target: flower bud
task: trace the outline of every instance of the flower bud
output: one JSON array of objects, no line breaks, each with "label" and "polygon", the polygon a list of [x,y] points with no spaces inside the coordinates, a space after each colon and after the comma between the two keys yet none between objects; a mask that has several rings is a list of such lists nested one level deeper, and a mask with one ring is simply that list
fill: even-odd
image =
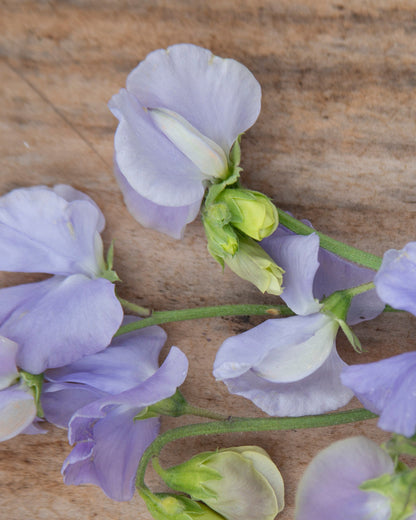
[{"label": "flower bud", "polygon": [[263,449],[253,446],[247,446],[202,453],[180,465],[164,470],[154,461],[155,469],[171,488],[189,494],[193,499],[202,501],[215,511],[222,515],[226,520],[272,520],[284,508],[284,485],[280,472]]},{"label": "flower bud", "polygon": [[224,518],[212,510],[204,504],[200,502],[196,502],[184,496],[158,493],[154,494],[145,489],[139,491],[146,504],[149,511],[155,520],[224,520]]},{"label": "flower bud", "polygon": [[267,196],[259,192],[238,188],[234,189],[224,189],[217,198],[217,202],[222,202],[226,204],[231,214],[231,219],[230,223],[241,231],[255,240],[259,241],[273,233],[276,229],[278,224],[278,216],[277,209]]},{"label": "flower bud", "polygon": [[239,241],[237,236],[231,225],[229,223],[231,216],[230,212],[225,204],[217,204],[215,203],[207,207],[203,214],[203,222],[208,242],[208,248],[211,254],[223,265],[223,260],[225,256],[234,255],[238,249],[239,245]]},{"label": "flower bud", "polygon": [[281,286],[283,279],[284,270],[278,266],[268,254],[253,240],[247,237],[239,236],[239,247],[237,252],[232,256],[228,256],[224,258],[225,263],[240,277],[252,283],[262,292],[266,292],[276,295],[280,295],[283,290]]},{"label": "flower bud", "polygon": [[201,133],[184,118],[175,112],[165,108],[148,109],[150,116],[154,123],[173,144],[189,159],[199,168],[202,173],[208,177],[225,178],[228,173],[228,163],[226,155],[223,149],[216,143]]}]

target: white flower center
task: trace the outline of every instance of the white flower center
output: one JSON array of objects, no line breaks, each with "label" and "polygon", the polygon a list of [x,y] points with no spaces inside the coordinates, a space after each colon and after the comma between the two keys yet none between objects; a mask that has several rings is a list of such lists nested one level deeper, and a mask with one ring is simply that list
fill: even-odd
[{"label": "white flower center", "polygon": [[203,174],[209,177],[225,178],[228,170],[228,163],[226,155],[224,151],[220,146],[200,132],[184,118],[175,112],[164,108],[153,108],[148,111],[154,123],[173,144],[200,169]]}]

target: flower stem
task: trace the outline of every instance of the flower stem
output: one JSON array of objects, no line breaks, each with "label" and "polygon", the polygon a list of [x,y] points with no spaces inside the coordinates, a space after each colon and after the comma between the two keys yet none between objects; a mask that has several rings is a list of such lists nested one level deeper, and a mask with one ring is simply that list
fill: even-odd
[{"label": "flower stem", "polygon": [[119,301],[123,308],[124,308],[135,313],[140,316],[147,317],[151,316],[152,312],[150,309],[143,307],[128,301],[120,297],[117,297]]},{"label": "flower stem", "polygon": [[167,311],[154,311],[150,317],[121,326],[114,336],[116,336],[150,326],[173,322],[205,318],[229,316],[252,315],[275,317],[282,316],[280,317],[290,316],[294,314],[286,305],[277,305],[273,306],[267,305],[245,304],[237,304],[235,305],[225,305]]},{"label": "flower stem", "polygon": [[189,437],[203,435],[220,434],[236,432],[265,431],[276,431],[322,427],[348,423],[360,421],[377,417],[376,415],[365,409],[355,409],[336,413],[290,418],[292,417],[276,418],[278,417],[258,418],[230,418],[224,421],[192,424],[179,427],[169,430],[159,436],[155,440],[146,450],[143,455],[139,464],[136,476],[136,487],[147,489],[144,481],[146,468],[152,457],[158,456],[164,446],[168,443],[177,440]]},{"label": "flower stem", "polygon": [[352,297],[370,290],[375,288],[374,282],[369,282],[344,290],[343,292]]},{"label": "flower stem", "polygon": [[336,254],[341,257],[363,266],[376,270],[380,268],[382,260],[380,257],[351,246],[349,246],[326,235],[312,228],[286,213],[286,212],[278,208],[279,220],[280,223],[292,231],[300,235],[308,235],[316,232],[320,239],[320,246],[325,249]]}]

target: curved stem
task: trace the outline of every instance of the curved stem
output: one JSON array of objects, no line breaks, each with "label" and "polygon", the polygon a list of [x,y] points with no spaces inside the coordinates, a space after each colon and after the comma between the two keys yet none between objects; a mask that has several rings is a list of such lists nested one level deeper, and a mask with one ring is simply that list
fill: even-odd
[{"label": "curved stem", "polygon": [[272,431],[313,428],[337,425],[360,421],[377,417],[376,415],[365,409],[355,409],[336,413],[290,418],[285,417],[281,418],[272,417],[264,418],[230,418],[225,421],[192,424],[179,427],[169,430],[158,437],[146,450],[143,455],[139,464],[136,476],[136,487],[141,488],[146,488],[144,480],[146,468],[151,458],[158,455],[166,444],[173,441],[193,436],[238,432],[263,431]]},{"label": "curved stem", "polygon": [[294,314],[286,305],[277,305],[273,306],[267,305],[243,304],[229,305],[203,307],[199,308],[178,310],[166,311],[154,311],[150,317],[121,326],[114,336],[116,336],[150,326],[173,322],[196,319],[216,317],[246,315],[254,315],[274,317],[281,316],[290,316]]},{"label": "curved stem", "polygon": [[320,239],[320,246],[325,249],[336,254],[341,257],[374,270],[378,270],[380,268],[382,260],[380,257],[351,246],[349,246],[326,235],[310,227],[291,216],[284,211],[278,208],[279,219],[280,223],[292,231],[300,235],[308,235],[316,232]]},{"label": "curved stem", "polygon": [[139,315],[140,316],[147,317],[151,316],[152,313],[150,309],[143,307],[128,301],[120,297],[117,297],[122,307]]}]

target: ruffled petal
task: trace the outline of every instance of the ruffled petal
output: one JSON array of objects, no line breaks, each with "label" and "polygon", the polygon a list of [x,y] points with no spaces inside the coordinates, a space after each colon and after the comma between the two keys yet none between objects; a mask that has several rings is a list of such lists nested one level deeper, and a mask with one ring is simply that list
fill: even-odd
[{"label": "ruffled petal", "polygon": [[45,418],[48,422],[62,428],[68,428],[68,423],[75,412],[90,403],[98,399],[105,397],[107,393],[98,389],[86,385],[70,383],[46,383],[42,386],[41,403]]},{"label": "ruffled petal", "polygon": [[0,336],[0,390],[9,387],[18,377],[18,372],[16,364],[16,357],[18,349],[18,345],[14,342],[3,336]]},{"label": "ruffled petal", "polygon": [[[45,378],[50,381],[58,383],[68,382],[73,383],[81,383],[111,394],[118,394],[138,385],[154,374],[159,367],[158,358],[166,338],[166,333],[162,328],[154,326],[121,335],[113,339],[109,347],[102,351],[85,357],[70,364],[56,369],[52,369],[45,372]],[[128,320],[124,319],[124,323],[138,320],[133,318]]]},{"label": "ruffled petal", "polygon": [[261,102],[261,87],[250,71],[243,65],[232,59],[223,59],[215,56],[208,50],[189,44],[179,44],[152,52],[129,75],[127,81],[127,89],[135,95],[146,108],[167,108],[181,115],[203,134],[216,143],[228,154],[232,145],[239,135],[252,126],[259,115]]},{"label": "ruffled petal", "polygon": [[29,372],[35,374],[43,372],[49,368],[54,368],[68,364],[84,356],[100,351],[106,347],[122,321],[123,311],[114,293],[114,285],[107,280],[101,278],[92,280],[80,274],[65,278],[56,276],[42,282],[11,287],[0,290],[0,333],[18,343],[17,365]]},{"label": "ruffled petal", "polygon": [[132,407],[136,410],[136,414],[144,408],[173,395],[178,387],[182,384],[186,376],[188,367],[188,362],[186,357],[177,347],[172,347],[169,354],[160,368],[151,376],[140,384],[135,387],[116,395],[112,395],[96,401],[86,406],[77,412],[71,419],[69,433],[69,439],[71,443],[77,442],[82,440],[86,422],[88,422],[92,417],[97,418],[105,417],[108,410],[116,406],[128,407]]},{"label": "ruffled petal", "polygon": [[391,512],[389,499],[378,493],[361,491],[359,487],[364,481],[378,477],[386,473],[392,473],[394,469],[392,459],[378,446],[374,442],[362,437],[355,437],[336,442],[318,454],[309,465],[299,484],[296,499],[296,505],[295,520],[365,520],[389,520]]},{"label": "ruffled petal", "polygon": [[[85,198],[68,202],[52,190],[42,187],[16,189],[0,198],[0,269],[5,271],[24,272],[39,272],[63,275],[82,273],[91,276],[97,276],[103,268],[102,242],[98,231],[102,226],[102,215],[95,205]],[[69,189],[59,187],[57,191],[63,190],[70,197]]]},{"label": "ruffled petal", "polygon": [[319,414],[334,410],[347,404],[353,396],[353,392],[341,384],[340,373],[346,365],[339,357],[334,347],[328,358],[315,372],[301,380],[290,383],[274,383],[261,378],[252,371],[248,371],[240,376],[223,380],[231,393],[240,395],[250,400],[257,406],[271,416],[298,416]]},{"label": "ruffled petal", "polygon": [[155,418],[139,421],[133,421],[138,409],[133,408],[115,407],[104,417],[90,427],[90,438],[86,437],[84,441],[77,444],[65,461],[62,470],[65,483],[76,485],[90,483],[100,486],[111,499],[121,501],[130,500],[133,496],[135,488],[134,484],[135,476],[140,459],[147,446],[157,437],[159,430],[159,419]]},{"label": "ruffled petal", "polygon": [[32,423],[36,416],[36,406],[32,393],[20,385],[14,385],[1,391],[0,392],[0,442],[7,440],[17,435],[22,432]]},{"label": "ruffled petal", "polygon": [[281,297],[294,312],[299,315],[307,315],[318,311],[322,307],[314,297],[313,292],[313,285],[315,276],[319,266],[318,258],[319,244],[319,237],[314,234],[306,236],[279,236],[281,233],[275,233],[262,241],[261,245],[277,264],[284,269],[283,285],[284,289]]},{"label": "ruffled petal", "polygon": [[373,363],[352,366],[345,369],[341,376],[343,384],[351,388],[366,408],[380,415],[378,424],[380,428],[410,437],[416,432],[416,352],[409,352]]},{"label": "ruffled petal", "polygon": [[242,334],[227,339],[219,349],[214,365],[214,376],[221,380],[237,377],[250,370],[259,376],[270,381],[284,383],[303,379],[320,367],[330,354],[338,328],[338,324],[327,316],[318,313],[308,316],[297,316],[281,319],[268,320]]},{"label": "ruffled petal", "polygon": [[180,207],[192,205],[201,200],[205,190],[204,183],[205,177],[201,171],[181,152],[172,143],[155,125],[149,114],[132,94],[123,89],[118,94],[112,97],[109,105],[113,112],[120,120],[115,136],[115,152],[118,166],[130,186],[142,197],[159,206]]},{"label": "ruffled petal", "polygon": [[123,194],[125,203],[132,216],[143,226],[166,234],[176,239],[182,239],[186,225],[194,220],[198,214],[202,200],[202,196],[192,204],[175,207],[162,206],[154,203],[140,195],[129,183],[118,167],[116,156],[115,158],[114,173],[121,190]]},{"label": "ruffled petal", "polygon": [[375,277],[375,282],[377,293],[382,300],[397,309],[405,310],[416,315],[416,242],[410,242],[401,250],[390,250],[385,253],[381,266]]}]

